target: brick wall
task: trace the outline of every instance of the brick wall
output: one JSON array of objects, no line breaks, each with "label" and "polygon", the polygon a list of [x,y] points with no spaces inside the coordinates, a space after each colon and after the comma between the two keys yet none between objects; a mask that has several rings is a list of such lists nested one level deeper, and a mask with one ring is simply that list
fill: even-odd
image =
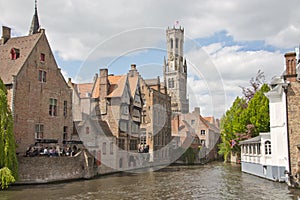
[{"label": "brick wall", "polygon": [[300,99],[300,83],[296,81],[297,82],[291,82],[289,87],[288,90],[287,96],[288,102],[288,125],[289,129],[290,153],[290,160],[291,164],[292,176],[296,174],[298,170],[298,162],[300,161],[299,156],[299,150],[297,146],[298,145],[300,144],[300,120],[299,122],[300,116],[300,109],[299,105]]},{"label": "brick wall", "polygon": [[[45,35],[43,34],[39,40],[18,74],[16,78],[13,111],[14,109],[14,131],[17,144],[17,152],[24,153],[29,145],[35,143],[35,125],[39,123],[44,125],[44,129],[43,138],[48,139],[58,139],[59,143],[61,143],[63,138],[63,129],[66,125],[69,139],[72,132],[72,112],[71,114],[72,94],[71,90],[67,85],[60,71],[58,68]],[[53,98],[57,99],[57,116],[49,116],[49,99]],[[39,70],[42,70],[46,72],[46,82],[42,82],[38,80]],[[64,101],[67,101],[67,116],[64,116]],[[45,54],[45,61],[40,61],[40,55],[41,53]]]}]

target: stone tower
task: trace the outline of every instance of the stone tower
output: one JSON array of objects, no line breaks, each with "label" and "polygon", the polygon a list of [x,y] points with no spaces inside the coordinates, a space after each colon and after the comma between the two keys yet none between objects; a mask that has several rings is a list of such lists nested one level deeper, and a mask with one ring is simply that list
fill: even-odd
[{"label": "stone tower", "polygon": [[166,30],[167,48],[167,60],[165,57],[164,64],[164,78],[165,84],[167,88],[168,93],[171,97],[171,108],[173,113],[189,113],[189,102],[187,98],[187,68],[186,61],[183,57],[184,32],[184,28],[177,28],[174,26],[173,28],[169,28]]}]

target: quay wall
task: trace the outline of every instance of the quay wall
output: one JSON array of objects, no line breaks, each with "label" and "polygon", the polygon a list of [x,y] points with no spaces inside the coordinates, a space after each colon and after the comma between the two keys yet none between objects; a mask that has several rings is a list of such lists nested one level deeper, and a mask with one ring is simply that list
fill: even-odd
[{"label": "quay wall", "polygon": [[97,167],[94,163],[94,158],[85,151],[82,151],[75,156],[71,157],[45,157],[41,156],[31,157],[18,156],[19,168],[19,176],[18,180],[15,184],[31,184],[46,183],[86,178],[91,178],[97,175]]}]

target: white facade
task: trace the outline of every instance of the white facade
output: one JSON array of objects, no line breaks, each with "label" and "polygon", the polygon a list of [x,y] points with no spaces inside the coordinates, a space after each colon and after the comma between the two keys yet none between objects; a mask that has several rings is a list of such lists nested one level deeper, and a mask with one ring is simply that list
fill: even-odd
[{"label": "white facade", "polygon": [[287,126],[286,105],[286,95],[284,91],[284,87],[288,85],[280,78],[273,78],[271,84],[271,90],[265,95],[269,98],[270,104],[269,102],[270,116],[270,130],[271,134],[272,154],[272,165],[277,166],[284,166],[287,170],[289,169],[288,152]]},{"label": "white facade", "polygon": [[277,181],[287,181],[287,174],[285,173],[289,171],[288,146],[287,132],[286,109],[286,95],[284,89],[287,85],[282,78],[274,77],[271,82],[271,89],[266,95],[269,100],[270,122],[270,133],[260,133],[260,135],[254,138],[240,142],[241,146],[241,157],[242,171],[272,180]]}]

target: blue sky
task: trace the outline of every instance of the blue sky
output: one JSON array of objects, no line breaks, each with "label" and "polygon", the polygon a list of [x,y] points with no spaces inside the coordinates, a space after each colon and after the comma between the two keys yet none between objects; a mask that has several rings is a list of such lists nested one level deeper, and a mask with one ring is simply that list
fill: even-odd
[{"label": "blue sky", "polygon": [[[201,113],[205,116],[213,115],[219,118],[228,109],[235,97],[242,94],[239,86],[247,86],[249,80],[256,75],[258,70],[264,71],[267,83],[274,75],[280,75],[284,69],[284,52],[293,51],[300,43],[300,14],[297,9],[299,4],[298,0],[290,0],[288,4],[283,0],[246,1],[230,0],[225,1],[203,0],[192,0],[185,2],[177,0],[155,1],[149,0],[141,1],[137,0],[127,1],[106,1],[52,0],[50,1],[38,1],[38,10],[41,27],[46,29],[47,36],[58,63],[64,75],[78,81],[91,81],[94,74],[99,72],[99,68],[108,67],[109,73],[118,74],[126,73],[132,63],[137,64],[138,69],[145,78],[155,77],[162,74],[162,67],[165,53],[165,31],[168,26],[173,26],[174,22],[178,20],[185,30],[185,56],[188,62],[188,88],[190,99],[190,111],[196,106],[201,107]],[[15,36],[27,35],[34,10],[34,0],[19,1],[15,0],[6,1],[0,0],[0,7],[3,8],[0,14],[0,24],[11,27]]]}]

